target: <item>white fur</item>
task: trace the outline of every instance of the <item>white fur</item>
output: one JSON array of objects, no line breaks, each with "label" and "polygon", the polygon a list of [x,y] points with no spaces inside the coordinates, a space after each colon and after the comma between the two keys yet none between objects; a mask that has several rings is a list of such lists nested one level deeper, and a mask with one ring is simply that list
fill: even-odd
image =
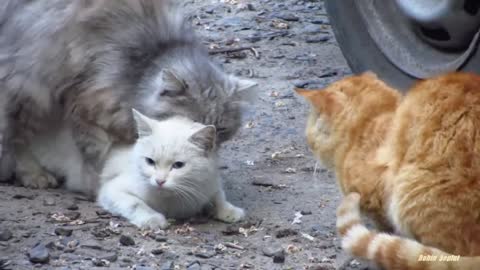
[{"label": "white fur", "polygon": [[[244,211],[226,201],[221,185],[214,151],[207,152],[190,141],[193,135],[207,126],[193,122],[186,118],[175,117],[162,121],[155,121],[137,113],[135,119],[138,125],[144,128],[141,136],[133,146],[114,147],[105,165],[101,176],[102,182],[98,197],[98,203],[107,210],[123,216],[138,227],[157,228],[164,228],[168,226],[167,218],[185,218],[199,213],[203,208],[212,203],[215,210],[215,217],[225,222],[236,222],[244,217]],[[172,168],[173,164],[180,161],[186,164],[181,168]],[[145,123],[151,128],[151,132],[145,132]],[[146,158],[152,159],[156,164],[148,164]],[[164,185],[159,185],[156,180],[165,180]]]}]

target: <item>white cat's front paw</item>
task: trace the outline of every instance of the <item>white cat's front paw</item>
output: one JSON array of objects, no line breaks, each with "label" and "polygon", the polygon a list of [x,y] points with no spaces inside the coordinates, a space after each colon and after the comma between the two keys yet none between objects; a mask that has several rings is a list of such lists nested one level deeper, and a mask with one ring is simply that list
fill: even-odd
[{"label": "white cat's front paw", "polygon": [[215,215],[215,218],[221,221],[229,223],[234,223],[242,220],[245,216],[245,211],[241,208],[235,206],[229,203],[221,207],[217,208]]},{"label": "white cat's front paw", "polygon": [[21,180],[23,186],[30,188],[37,189],[54,188],[58,187],[59,184],[56,178],[52,175],[47,172],[40,172],[42,173],[30,174],[24,174],[20,176],[20,180]]},{"label": "white cat's front paw", "polygon": [[144,215],[143,215],[131,221],[133,224],[142,229],[153,229],[151,230],[160,229],[165,229],[170,225],[165,216],[159,213],[154,214]]}]

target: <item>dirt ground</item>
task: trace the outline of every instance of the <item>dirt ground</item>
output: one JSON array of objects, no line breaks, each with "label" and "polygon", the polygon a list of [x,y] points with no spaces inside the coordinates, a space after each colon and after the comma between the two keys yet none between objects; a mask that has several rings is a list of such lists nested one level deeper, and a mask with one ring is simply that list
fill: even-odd
[{"label": "dirt ground", "polygon": [[[322,1],[314,0],[256,0],[196,0],[187,2],[185,6],[195,27],[214,57],[230,72],[257,80],[260,84],[257,102],[247,109],[244,126],[234,140],[227,143],[221,151],[222,168],[227,195],[231,201],[247,210],[248,220],[240,224],[230,225],[204,218],[181,221],[165,232],[147,232],[138,230],[119,217],[112,217],[81,196],[61,190],[31,190],[11,185],[0,186],[0,269],[122,269],[252,269],[369,269],[364,264],[348,258],[341,250],[335,228],[335,210],[340,197],[333,174],[316,162],[306,146],[304,131],[308,105],[292,91],[294,86],[313,88],[320,87],[351,73],[334,38]],[[225,50],[244,47],[249,49],[226,52]]]}]

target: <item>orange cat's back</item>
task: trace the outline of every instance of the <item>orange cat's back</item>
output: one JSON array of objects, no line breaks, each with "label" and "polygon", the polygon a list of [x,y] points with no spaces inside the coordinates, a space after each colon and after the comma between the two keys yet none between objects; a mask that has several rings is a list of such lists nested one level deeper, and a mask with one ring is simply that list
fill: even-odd
[{"label": "orange cat's back", "polygon": [[440,167],[460,167],[466,169],[475,174],[480,173],[480,141],[477,135],[480,130],[480,76],[466,73],[452,73],[417,83],[406,96],[399,107],[393,123],[392,141],[387,143],[395,147],[392,158],[396,168],[414,161],[432,169]]}]

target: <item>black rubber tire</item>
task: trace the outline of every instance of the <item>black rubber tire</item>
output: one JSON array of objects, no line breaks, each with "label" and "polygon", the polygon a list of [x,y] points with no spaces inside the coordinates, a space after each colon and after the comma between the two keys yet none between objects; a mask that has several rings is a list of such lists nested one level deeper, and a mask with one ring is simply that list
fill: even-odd
[{"label": "black rubber tire", "polygon": [[[383,80],[392,86],[402,90],[408,89],[416,79],[408,75],[399,69],[385,57],[368,33],[362,18],[353,1],[360,1],[358,0],[324,0],[331,25],[340,48],[350,67],[354,73],[359,73],[370,70],[376,73]],[[474,54],[463,67],[462,70],[476,72],[480,71],[480,56],[477,49]]]}]

